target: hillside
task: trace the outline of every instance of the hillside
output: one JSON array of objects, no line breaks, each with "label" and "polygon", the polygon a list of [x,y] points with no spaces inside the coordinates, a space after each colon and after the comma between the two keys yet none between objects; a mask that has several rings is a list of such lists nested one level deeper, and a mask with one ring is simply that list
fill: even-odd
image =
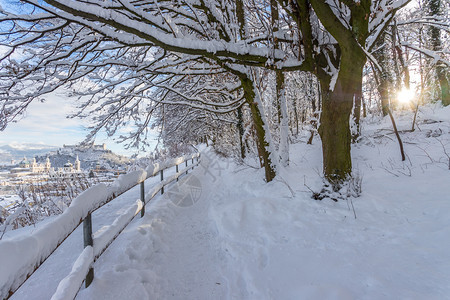
[{"label": "hillside", "polygon": [[127,157],[113,153],[111,150],[103,150],[68,148],[59,148],[59,149],[37,157],[37,162],[44,162],[48,156],[53,167],[62,167],[65,163],[69,162],[73,164],[77,156],[81,163],[81,169],[88,170],[92,168],[96,168],[97,165],[106,169],[117,169],[122,168],[132,161]]},{"label": "hillside", "polygon": [[22,143],[24,144],[15,143],[0,146],[0,164],[10,165],[13,159],[18,164],[25,156],[29,160],[35,157],[38,163],[44,163],[47,157],[49,157],[53,167],[63,167],[68,161],[73,163],[78,155],[81,162],[81,168],[86,169],[95,168],[98,163],[100,167],[108,169],[116,169],[130,163],[131,161],[128,157],[116,154],[107,149],[103,150],[86,148],[65,147],[59,148],[55,146],[40,144]]},{"label": "hillside", "polygon": [[58,147],[54,146],[42,144],[24,143],[22,144],[17,143],[10,143],[12,144],[4,145],[0,146],[0,164],[10,164],[11,160],[20,161],[25,155],[28,159],[35,156],[44,155],[49,152],[56,150]]}]

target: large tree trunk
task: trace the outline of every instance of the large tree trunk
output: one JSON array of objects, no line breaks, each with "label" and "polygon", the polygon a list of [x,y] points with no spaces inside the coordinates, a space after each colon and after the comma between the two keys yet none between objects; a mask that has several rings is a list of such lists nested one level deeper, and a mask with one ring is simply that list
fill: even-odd
[{"label": "large tree trunk", "polygon": [[352,167],[351,156],[351,134],[349,120],[353,105],[353,100],[356,94],[359,93],[359,87],[362,81],[362,71],[365,61],[364,57],[358,58],[354,53],[342,54],[339,73],[333,90],[329,90],[329,85],[321,81],[322,101],[322,112],[319,133],[322,140],[323,162],[323,169],[326,179],[332,183],[335,188],[339,187],[341,182],[347,179],[351,174]]},{"label": "large tree trunk", "polygon": [[273,180],[276,174],[274,166],[271,160],[269,148],[269,139],[271,138],[266,135],[268,134],[266,131],[265,124],[262,117],[258,102],[261,102],[256,100],[256,95],[255,90],[253,86],[253,82],[248,78],[242,77],[240,78],[244,91],[244,96],[246,100],[249,105],[253,121],[255,128],[257,138],[257,142],[258,152],[260,156],[260,159],[263,163],[265,171],[265,176],[267,183]]}]

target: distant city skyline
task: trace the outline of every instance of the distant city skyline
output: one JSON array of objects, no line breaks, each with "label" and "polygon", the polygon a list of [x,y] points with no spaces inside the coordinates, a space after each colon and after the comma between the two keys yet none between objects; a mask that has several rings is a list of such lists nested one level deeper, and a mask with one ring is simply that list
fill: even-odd
[{"label": "distant city skyline", "polygon": [[[65,95],[63,91],[59,91],[47,95],[44,102],[36,101],[32,102],[24,115],[15,123],[10,123],[4,131],[0,131],[0,145],[21,144],[40,144],[61,147],[65,144],[69,144],[73,145],[82,142],[88,132],[87,127],[88,127],[87,120],[75,118],[67,118],[66,116],[74,112],[76,108],[74,100]],[[106,143],[107,148],[118,154],[127,155],[131,155],[135,152],[125,149],[123,145],[118,144],[111,138],[107,138],[105,133],[100,133],[95,140],[96,144]]]}]

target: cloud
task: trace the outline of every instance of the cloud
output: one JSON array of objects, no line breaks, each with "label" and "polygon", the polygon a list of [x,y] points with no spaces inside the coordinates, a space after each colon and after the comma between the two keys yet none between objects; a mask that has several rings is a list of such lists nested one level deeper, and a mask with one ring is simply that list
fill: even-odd
[{"label": "cloud", "polygon": [[23,143],[40,143],[58,145],[65,143],[72,143],[82,141],[86,132],[84,129],[85,121],[78,119],[70,119],[66,116],[75,111],[75,100],[64,95],[64,91],[58,91],[44,97],[45,101],[43,102],[36,101],[30,104],[26,112],[16,123],[12,123],[2,132],[0,132],[0,143],[5,144],[14,142]]},{"label": "cloud", "polygon": [[[77,98],[71,98],[66,95],[64,90],[61,89],[43,97],[46,101],[42,102],[36,101],[31,103],[23,117],[18,122],[9,124],[5,130],[0,132],[0,145],[13,144],[11,143],[20,144],[29,143],[50,145],[60,147],[64,144],[76,144],[84,140],[88,132],[89,119],[67,118],[67,116],[77,111]],[[115,143],[113,139],[101,131],[96,138],[96,143],[106,143],[108,148],[119,154],[130,155],[134,153],[134,150],[128,150],[124,149],[124,145]],[[124,135],[133,131],[136,128],[130,124],[119,129],[117,136]],[[156,144],[157,130],[153,129],[149,131],[148,140],[151,143]]]}]

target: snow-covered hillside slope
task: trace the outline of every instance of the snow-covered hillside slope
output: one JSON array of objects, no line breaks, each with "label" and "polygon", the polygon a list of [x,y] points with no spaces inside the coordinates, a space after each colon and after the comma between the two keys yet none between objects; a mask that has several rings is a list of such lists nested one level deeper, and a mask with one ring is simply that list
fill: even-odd
[{"label": "snow-covered hillside slope", "polygon": [[13,160],[19,161],[25,156],[29,158],[33,157],[37,155],[43,155],[49,152],[57,149],[57,147],[48,145],[42,144],[22,143],[24,144],[16,143],[10,143],[12,144],[4,145],[0,146],[0,164],[10,164],[12,159]]},{"label": "snow-covered hillside slope", "polygon": [[[81,290],[76,299],[380,299],[448,299],[450,292],[450,184],[449,156],[450,150],[450,107],[443,109],[436,106],[421,107],[418,117],[418,128],[413,132],[401,132],[408,159],[402,163],[397,143],[389,119],[366,119],[362,131],[363,136],[359,143],[353,146],[354,170],[362,179],[362,193],[360,197],[336,202],[329,199],[318,201],[311,199],[311,190],[318,191],[321,187],[321,148],[317,137],[311,146],[304,141],[291,146],[291,166],[282,170],[273,182],[264,183],[264,171],[216,156],[208,149],[203,152],[202,166],[149,205],[145,217],[134,221],[95,264],[95,278],[90,288]],[[22,299],[36,295],[41,299],[49,299],[56,287],[45,289],[47,282],[54,280],[54,271],[47,269],[29,288],[21,291],[14,299]],[[412,113],[397,114],[398,130],[410,129]]]}]

